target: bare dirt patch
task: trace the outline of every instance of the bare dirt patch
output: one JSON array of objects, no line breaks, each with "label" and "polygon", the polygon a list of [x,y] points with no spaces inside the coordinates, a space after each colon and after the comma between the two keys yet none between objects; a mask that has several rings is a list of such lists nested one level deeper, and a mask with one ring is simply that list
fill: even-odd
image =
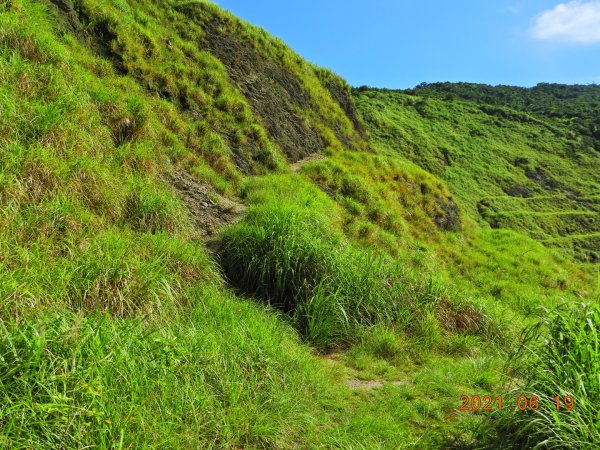
[{"label": "bare dirt patch", "polygon": [[303,88],[300,80],[282,65],[270,60],[251,43],[245,40],[241,35],[230,28],[225,20],[214,18],[202,21],[201,14],[192,13],[192,17],[201,20],[205,35],[201,45],[208,50],[225,65],[232,80],[239,88],[247,99],[255,113],[261,117],[270,136],[292,161],[296,161],[325,147],[325,143],[319,132],[299,115],[300,111],[310,109],[312,100],[309,94]]},{"label": "bare dirt patch", "polygon": [[355,129],[357,130],[361,137],[366,137],[366,132],[364,126],[354,103],[351,92],[338,81],[330,77],[328,80],[321,80],[323,85],[330,93],[332,97],[342,108],[352,123]]},{"label": "bare dirt patch", "polygon": [[225,197],[216,192],[212,187],[201,183],[188,173],[182,170],[178,170],[168,176],[169,181],[178,193],[187,207],[193,220],[198,230],[203,237],[207,239],[214,238],[220,229],[238,220],[242,217],[246,207],[242,204],[234,200]]},{"label": "bare dirt patch", "polygon": [[370,390],[380,388],[387,384],[395,386],[404,385],[408,384],[402,381],[393,381],[371,380],[361,380],[357,378],[353,378],[346,381],[347,386],[351,389],[362,390]]},{"label": "bare dirt patch", "polygon": [[380,388],[386,385],[397,386],[413,384],[410,380],[400,381],[396,380],[390,381],[379,379],[364,380],[359,378],[358,372],[344,364],[342,356],[343,355],[336,353],[325,355],[321,355],[321,358],[327,365],[338,369],[342,375],[343,382],[352,390],[363,390],[368,391]]},{"label": "bare dirt patch", "polygon": [[438,229],[445,231],[459,232],[462,231],[462,221],[461,221],[459,208],[455,201],[451,198],[446,198],[446,199],[436,196],[435,200],[438,210],[433,215],[433,220]]},{"label": "bare dirt patch", "polygon": [[291,170],[294,172],[298,172],[303,165],[314,161],[318,161],[323,159],[326,158],[322,155],[317,153],[312,153],[306,157],[290,165]]},{"label": "bare dirt patch", "polygon": [[123,75],[127,73],[121,53],[114,48],[114,42],[118,47],[118,37],[107,21],[94,22],[91,18],[85,3],[72,0],[48,0],[49,4],[53,6],[53,10],[57,15],[56,20],[61,30],[72,33],[80,40],[94,53],[110,61],[118,73]]}]

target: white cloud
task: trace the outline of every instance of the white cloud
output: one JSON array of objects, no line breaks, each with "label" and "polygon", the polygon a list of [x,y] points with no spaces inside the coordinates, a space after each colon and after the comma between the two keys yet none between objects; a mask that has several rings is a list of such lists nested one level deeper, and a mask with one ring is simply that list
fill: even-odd
[{"label": "white cloud", "polygon": [[542,40],[567,42],[585,44],[600,43],[600,1],[597,0],[593,1],[571,1],[567,3],[561,3],[551,10],[546,11],[537,18],[532,31],[535,38]]}]

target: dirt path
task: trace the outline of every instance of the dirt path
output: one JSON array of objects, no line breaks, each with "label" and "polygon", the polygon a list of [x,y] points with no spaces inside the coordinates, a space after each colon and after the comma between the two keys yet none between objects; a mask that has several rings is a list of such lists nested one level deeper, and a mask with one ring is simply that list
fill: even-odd
[{"label": "dirt path", "polygon": [[361,379],[358,371],[344,364],[341,354],[331,354],[322,356],[321,357],[327,364],[334,367],[342,373],[345,384],[352,390],[362,390],[369,391],[375,389],[381,388],[386,385],[399,386],[413,384],[408,380],[403,381],[395,380],[371,379]]},{"label": "dirt path", "polygon": [[201,183],[188,173],[182,170],[177,170],[168,176],[169,182],[179,194],[189,211],[200,234],[208,241],[214,239],[220,230],[224,227],[239,220],[243,215],[246,208],[243,204],[225,197],[215,191],[212,187]]},{"label": "dirt path", "polygon": [[[183,169],[178,169],[167,175],[167,179],[171,185],[177,192],[187,207],[197,229],[203,238],[208,242],[213,240],[222,228],[237,221],[242,218],[246,208],[241,202],[226,197],[218,193],[215,189],[208,185],[200,182]],[[324,156],[317,153],[313,153],[291,165],[292,172],[298,172],[303,165],[313,161],[323,160]]]},{"label": "dirt path", "polygon": [[346,381],[347,386],[351,389],[361,390],[370,390],[383,387],[386,384],[392,385],[394,386],[407,385],[408,383],[401,381],[393,381],[371,380],[361,380],[357,378],[353,378]]},{"label": "dirt path", "polygon": [[312,153],[306,157],[290,165],[291,170],[294,172],[298,172],[303,165],[308,163],[310,162],[322,160],[326,157],[322,155],[317,153]]}]

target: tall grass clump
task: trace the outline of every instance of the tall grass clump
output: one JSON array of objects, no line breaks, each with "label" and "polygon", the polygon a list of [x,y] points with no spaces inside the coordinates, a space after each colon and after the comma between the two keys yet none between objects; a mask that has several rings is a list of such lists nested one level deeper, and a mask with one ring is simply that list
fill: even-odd
[{"label": "tall grass clump", "polygon": [[[432,309],[443,300],[450,302],[450,294],[426,277],[421,277],[405,269],[387,257],[370,252],[352,245],[332,227],[329,218],[314,205],[309,208],[290,200],[271,198],[251,207],[245,220],[223,231],[219,255],[222,268],[226,277],[233,286],[250,295],[261,298],[272,306],[290,315],[295,326],[307,340],[320,348],[353,341],[361,327],[382,323],[396,323],[408,330],[419,322],[423,311]],[[302,198],[304,194],[300,188],[296,196]]]},{"label": "tall grass clump", "polygon": [[[527,329],[522,349],[518,354],[524,382],[517,395],[538,396],[540,408],[536,411],[513,411],[505,419],[509,429],[516,436],[513,441],[521,443],[524,448],[596,449],[600,447],[600,304],[581,305],[576,308],[563,308],[553,313],[546,319]],[[573,399],[573,406],[570,411],[565,400],[568,396]],[[557,410],[556,398],[558,396],[560,409]]]},{"label": "tall grass clump", "polygon": [[278,208],[260,207],[251,210],[246,221],[224,230],[221,251],[221,263],[225,274],[232,284],[244,291],[267,300],[273,306],[291,315],[296,325],[308,339],[317,344],[329,344],[336,340],[350,335],[357,324],[376,321],[385,317],[394,318],[397,314],[398,302],[394,301],[393,294],[384,288],[383,263],[359,254],[351,249],[341,238],[333,236],[317,215],[291,205]]}]

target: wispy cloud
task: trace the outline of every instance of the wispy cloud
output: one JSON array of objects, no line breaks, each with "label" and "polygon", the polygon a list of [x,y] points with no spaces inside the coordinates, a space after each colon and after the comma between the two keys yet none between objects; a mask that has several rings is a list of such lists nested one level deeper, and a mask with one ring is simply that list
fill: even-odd
[{"label": "wispy cloud", "polygon": [[559,4],[553,9],[545,11],[537,18],[532,31],[534,37],[541,40],[565,42],[584,44],[600,43],[600,1],[596,0],[594,1],[574,1]]}]

